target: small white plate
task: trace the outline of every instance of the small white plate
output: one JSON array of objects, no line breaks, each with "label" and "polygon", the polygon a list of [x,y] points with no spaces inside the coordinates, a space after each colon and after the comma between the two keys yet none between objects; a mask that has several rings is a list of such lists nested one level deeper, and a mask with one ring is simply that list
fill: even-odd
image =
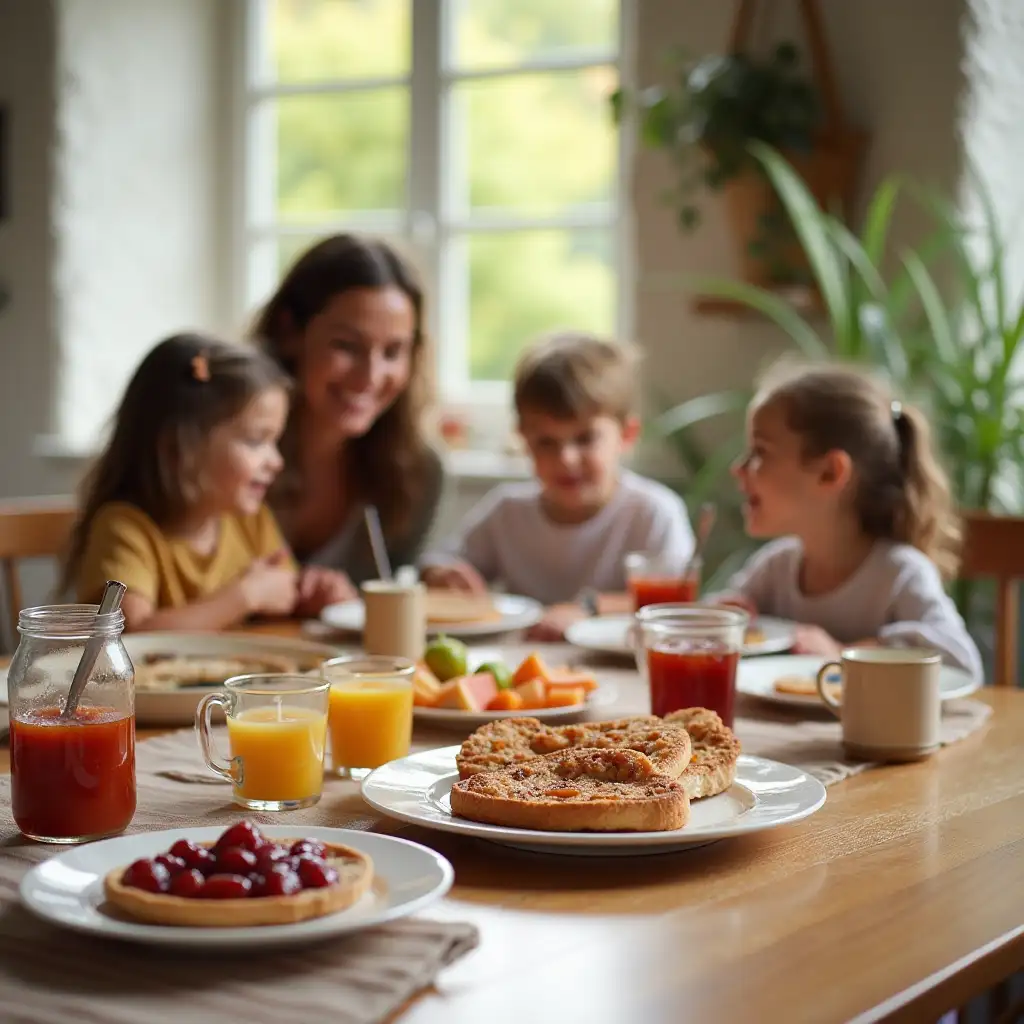
[{"label": "small white plate", "polygon": [[[609,615],[582,619],[570,625],[566,631],[566,640],[577,646],[595,652],[630,657],[634,657],[633,650],[628,641],[629,631],[635,620],[632,615]],[[746,644],[743,650],[744,656],[764,655],[788,650],[793,645],[795,624],[786,620],[769,617],[760,617],[750,626],[763,634],[762,638]]]},{"label": "small white plate", "polygon": [[390,817],[428,828],[467,835],[509,846],[541,852],[593,856],[625,856],[673,852],[798,821],[819,810],[827,797],[823,784],[799,769],[758,757],[740,755],[735,784],[723,794],[691,803],[691,819],[684,828],[665,832],[601,833],[563,833],[511,828],[476,822],[454,816],[450,808],[450,790],[459,777],[454,763],[458,745],[413,754],[372,771],[362,783],[363,796],[371,806]]},{"label": "small white plate", "polygon": [[[807,695],[778,693],[774,688],[775,681],[783,677],[800,677],[815,679],[819,670],[826,660],[818,655],[781,655],[740,662],[737,672],[737,690],[741,693],[776,703],[797,707],[815,707],[823,710],[823,703],[816,693]],[[942,700],[946,701],[968,696],[980,687],[967,672],[944,664],[940,670],[940,687]]]},{"label": "small white plate", "polygon": [[[165,633],[127,633],[122,639],[130,658],[138,664],[145,655],[158,654],[205,656],[213,658],[245,655],[255,657],[262,654],[293,659],[305,670],[337,655],[340,651],[333,645],[303,640],[244,633]],[[192,725],[199,702],[205,694],[215,691],[217,687],[188,686],[166,691],[137,690],[135,698],[136,722],[143,726]],[[69,686],[78,662],[77,651],[71,656],[54,662],[52,671],[65,675]],[[1,670],[0,703],[8,704],[6,667]]]},{"label": "small white plate", "polygon": [[[428,624],[428,632],[432,635],[443,633],[449,636],[463,638],[493,635],[528,628],[540,621],[543,615],[543,606],[535,600],[515,595],[495,594],[493,599],[496,610],[501,614],[500,618],[460,623]],[[364,607],[362,601],[356,600],[327,606],[321,613],[321,621],[336,631],[357,633],[362,631],[364,623]]]},{"label": "small white plate", "polygon": [[372,857],[375,875],[371,890],[351,908],[331,915],[294,924],[254,927],[214,928],[180,927],[138,923],[107,911],[103,891],[103,876],[118,866],[165,851],[179,838],[213,842],[224,831],[223,827],[176,829],[119,837],[75,847],[36,866],[22,880],[20,892],[23,903],[37,915],[57,925],[103,937],[165,946],[222,948],[269,947],[311,943],[367,928],[418,912],[447,893],[454,881],[454,869],[443,856],[407,840],[363,831],[294,825],[260,827],[268,838],[306,837],[353,847]]}]

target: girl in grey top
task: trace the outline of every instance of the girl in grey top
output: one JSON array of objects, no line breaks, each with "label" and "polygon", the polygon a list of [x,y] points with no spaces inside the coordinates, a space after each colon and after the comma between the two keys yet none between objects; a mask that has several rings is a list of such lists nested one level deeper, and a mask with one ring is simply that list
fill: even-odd
[{"label": "girl in grey top", "polygon": [[748,417],[748,452],[733,471],[745,498],[746,531],[753,537],[778,538],[757,552],[731,581],[724,597],[762,613],[798,621],[796,651],[830,656],[851,644],[926,646],[940,651],[945,662],[982,678],[980,655],[942,581],[956,573],[959,531],[946,479],[932,452],[928,424],[919,410],[894,400],[879,381],[858,370],[833,366],[802,368],[782,367],[769,376],[753,402]]}]

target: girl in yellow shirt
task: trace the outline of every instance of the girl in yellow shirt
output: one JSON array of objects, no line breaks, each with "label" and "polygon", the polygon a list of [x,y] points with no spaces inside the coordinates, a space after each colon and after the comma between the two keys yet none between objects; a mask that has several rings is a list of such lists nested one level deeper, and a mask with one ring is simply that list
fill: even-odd
[{"label": "girl in yellow shirt", "polygon": [[316,566],[299,571],[263,498],[283,465],[277,446],[288,412],[288,380],[273,361],[254,350],[184,333],[162,341],[144,359],[129,384],[116,415],[112,439],[84,482],[81,509],[64,569],[64,588],[76,590],[78,601],[96,603],[107,579],[121,580],[128,588],[122,607],[129,630],[224,629],[254,615],[316,615],[324,605],[351,597],[351,586],[342,574]]}]

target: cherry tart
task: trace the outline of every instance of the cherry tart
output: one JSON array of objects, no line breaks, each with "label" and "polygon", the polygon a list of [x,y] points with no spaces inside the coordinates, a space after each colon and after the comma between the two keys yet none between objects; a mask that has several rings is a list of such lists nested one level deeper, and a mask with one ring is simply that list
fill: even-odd
[{"label": "cherry tart", "polygon": [[244,820],[230,827],[214,844],[178,840],[168,851],[111,871],[104,880],[105,897],[116,908],[138,920],[158,924],[199,927],[237,927],[285,924],[321,917],[350,907],[368,891],[373,879],[372,859],[353,848],[302,838],[275,840],[264,837],[255,824]]}]

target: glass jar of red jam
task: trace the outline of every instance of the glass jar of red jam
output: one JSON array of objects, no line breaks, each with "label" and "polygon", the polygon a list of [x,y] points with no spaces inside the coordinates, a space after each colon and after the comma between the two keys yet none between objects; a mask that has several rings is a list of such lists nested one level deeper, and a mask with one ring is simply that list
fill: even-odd
[{"label": "glass jar of red jam", "polygon": [[659,604],[645,607],[636,613],[636,655],[639,671],[649,684],[652,713],[661,716],[683,708],[702,707],[715,711],[731,729],[734,723],[736,673],[749,616],[739,609],[690,604]]},{"label": "glass jar of red jam", "polygon": [[[97,605],[57,605],[25,609],[19,615],[20,641],[8,673],[12,807],[14,820],[23,834],[32,839],[54,843],[79,843],[122,833],[134,816],[136,804],[134,691],[134,668],[121,640],[124,622],[122,611],[99,615]],[[75,711],[66,718],[63,713],[70,685],[87,645],[92,643],[98,654]]]}]

